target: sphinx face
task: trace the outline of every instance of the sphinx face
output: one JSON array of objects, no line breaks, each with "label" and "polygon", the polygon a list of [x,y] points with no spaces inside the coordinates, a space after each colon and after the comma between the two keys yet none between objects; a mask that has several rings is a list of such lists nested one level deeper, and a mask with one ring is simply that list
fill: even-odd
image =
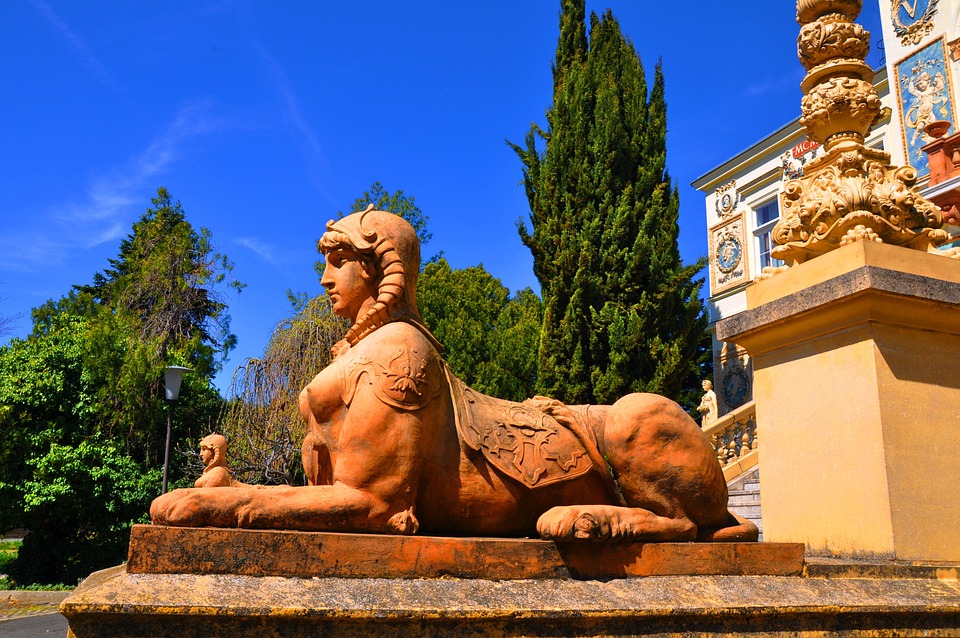
[{"label": "sphinx face", "polygon": [[373,280],[356,252],[344,249],[329,251],[325,257],[326,263],[321,282],[331,300],[334,312],[339,316],[347,318],[355,322],[364,310],[374,304],[376,291]]}]

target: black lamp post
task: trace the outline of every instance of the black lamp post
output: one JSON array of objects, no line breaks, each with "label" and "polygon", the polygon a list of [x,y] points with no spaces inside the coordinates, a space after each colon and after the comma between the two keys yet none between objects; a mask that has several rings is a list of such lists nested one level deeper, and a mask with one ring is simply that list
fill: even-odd
[{"label": "black lamp post", "polygon": [[164,370],[165,396],[168,406],[165,452],[162,485],[162,493],[165,494],[167,490],[169,462],[171,442],[172,417],[173,407],[179,396],[180,389],[184,373],[193,370],[189,368],[181,366],[169,366]]}]

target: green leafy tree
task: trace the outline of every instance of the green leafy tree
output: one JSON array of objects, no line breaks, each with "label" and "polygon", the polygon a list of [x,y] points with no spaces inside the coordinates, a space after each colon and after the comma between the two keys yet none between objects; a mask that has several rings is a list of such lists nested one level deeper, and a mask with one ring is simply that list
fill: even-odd
[{"label": "green leafy tree", "polygon": [[537,357],[543,320],[543,303],[534,291],[528,287],[516,293],[502,309],[492,335],[491,354],[493,363],[489,379],[489,393],[494,396],[520,401],[535,395],[537,378]]},{"label": "green leafy tree", "polygon": [[418,305],[426,325],[446,349],[444,356],[456,375],[476,390],[498,397],[519,400],[532,396],[536,377],[534,368],[541,324],[541,307],[539,298],[528,288],[511,299],[507,288],[481,266],[453,270],[444,258],[425,265],[418,284]]},{"label": "green leafy tree", "polygon": [[703,346],[707,318],[699,295],[702,279],[696,278],[705,261],[683,265],[678,250],[678,196],[666,169],[666,108],[661,64],[656,65],[654,80],[649,90],[640,58],[609,10],[601,17],[591,14],[588,39],[584,0],[563,0],[558,44],[553,69],[554,101],[547,113],[547,130],[532,126],[523,146],[512,145],[522,162],[532,230],[520,221],[520,237],[533,254],[535,274],[541,285],[545,313],[538,362],[538,390],[571,403],[608,403],[631,391],[657,392],[691,405],[707,354]]},{"label": "green leafy tree", "polygon": [[168,364],[188,365],[194,372],[185,378],[186,388],[177,412],[194,417],[192,431],[179,433],[194,436],[201,430],[209,428],[218,410],[219,396],[209,383],[237,342],[229,330],[230,317],[219,287],[228,287],[239,292],[244,286],[231,277],[232,262],[213,247],[210,231],[202,227],[198,232],[187,220],[180,202],[174,202],[166,189],[160,187],[146,212],[133,226],[132,232],[121,242],[119,254],[104,272],[95,274],[91,285],[75,287],[81,300],[88,299],[100,313],[90,327],[88,338],[91,345],[86,366],[97,378],[98,397],[105,412],[101,426],[110,437],[124,433],[128,453],[152,466],[163,461],[164,431],[155,424],[163,423],[162,370]]},{"label": "green leafy tree", "polygon": [[27,461],[32,470],[31,478],[24,484],[23,521],[31,531],[25,539],[17,560],[10,565],[10,576],[22,583],[76,583],[94,569],[116,564],[125,556],[131,522],[149,522],[146,513],[152,499],[156,496],[161,473],[159,467],[144,471],[141,465],[125,454],[111,442],[95,436],[73,445],[51,444],[45,454]]},{"label": "green leafy tree", "polygon": [[[213,251],[208,231],[196,232],[162,188],[154,202],[121,245],[119,257],[88,286],[78,286],[62,299],[49,301],[33,311],[33,331],[27,339],[15,339],[0,349],[0,526],[4,528],[22,527],[31,531],[10,571],[25,582],[63,582],[123,560],[129,525],[143,517],[151,499],[159,494],[159,467],[162,462],[166,419],[162,388],[162,368],[171,363],[188,364],[197,372],[186,377],[174,421],[175,437],[194,441],[213,427],[221,400],[209,381],[235,340],[229,335],[226,305],[213,288],[226,280],[230,262]],[[176,484],[178,473],[175,456],[171,474]]]}]

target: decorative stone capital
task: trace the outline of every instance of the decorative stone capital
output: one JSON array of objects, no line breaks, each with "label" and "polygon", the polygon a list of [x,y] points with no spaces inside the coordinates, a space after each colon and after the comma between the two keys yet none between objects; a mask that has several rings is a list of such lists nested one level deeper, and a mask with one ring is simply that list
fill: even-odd
[{"label": "decorative stone capital", "polygon": [[941,209],[919,195],[914,186],[918,175],[911,166],[896,168],[888,165],[889,155],[854,144],[836,148],[817,161],[806,177],[787,182],[781,200],[781,217],[771,235],[776,245],[770,255],[791,265],[800,263],[850,242],[863,239],[923,250],[941,245],[948,237],[946,232],[938,228],[943,224]]},{"label": "decorative stone capital", "polygon": [[797,0],[797,21],[802,24],[812,22],[823,16],[834,14],[839,14],[845,17],[850,21],[854,20],[860,13],[862,9],[862,0]]},{"label": "decorative stone capital", "polygon": [[882,104],[872,84],[859,79],[847,77],[833,77],[811,89],[801,100],[801,114],[800,122],[810,139],[829,146],[839,141],[841,137],[854,138],[862,142],[874,123],[880,119]]},{"label": "decorative stone capital", "polygon": [[798,55],[808,72],[802,83],[801,123],[810,139],[824,145],[825,154],[805,167],[803,176],[786,182],[781,198],[781,217],[771,234],[775,246],[770,255],[792,266],[849,243],[861,241],[879,242],[929,251],[945,242],[942,211],[914,188],[918,173],[910,166],[898,168],[889,165],[889,154],[864,147],[865,137],[882,116],[882,103],[873,86],[873,72],[864,60],[869,48],[869,33],[853,22],[862,7],[861,0],[797,0],[797,20],[802,24],[798,40]]}]

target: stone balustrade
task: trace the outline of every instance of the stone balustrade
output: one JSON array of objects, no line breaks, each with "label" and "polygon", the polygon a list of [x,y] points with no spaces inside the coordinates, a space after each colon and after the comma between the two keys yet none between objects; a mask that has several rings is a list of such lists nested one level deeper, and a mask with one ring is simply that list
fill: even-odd
[{"label": "stone balustrade", "polygon": [[757,465],[758,459],[758,438],[755,402],[750,401],[720,418],[704,430],[713,445],[718,459],[723,469],[725,479],[729,482]]}]

